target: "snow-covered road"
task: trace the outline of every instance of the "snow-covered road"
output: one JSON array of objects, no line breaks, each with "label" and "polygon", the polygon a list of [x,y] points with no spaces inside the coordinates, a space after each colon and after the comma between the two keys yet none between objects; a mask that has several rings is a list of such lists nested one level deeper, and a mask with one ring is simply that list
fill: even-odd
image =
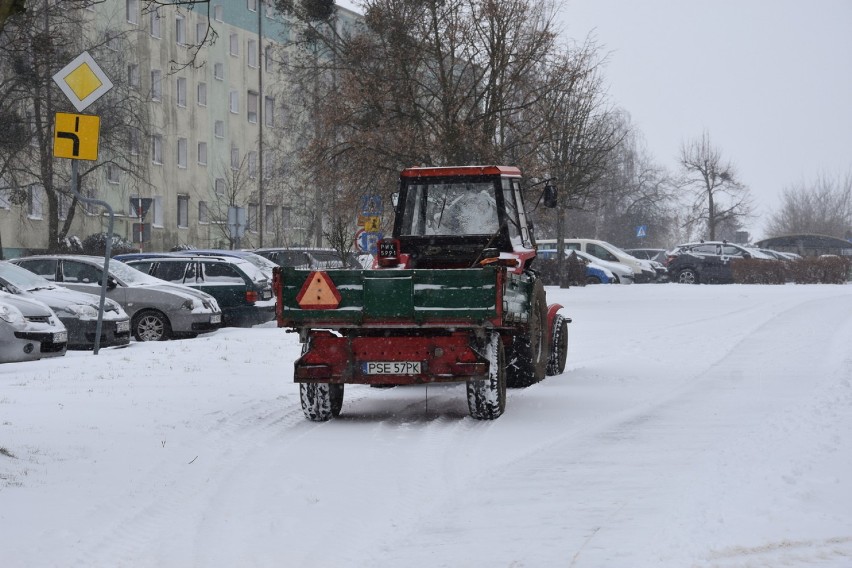
[{"label": "snow-covered road", "polygon": [[317,425],[303,419],[291,365],[300,350],[296,336],[271,327],[223,330],[197,339],[66,355],[63,359],[0,365],[0,565],[7,567],[387,567],[639,567],[852,566],[852,286],[687,286],[672,284],[548,289],[548,301],[559,301],[572,318],[567,372],[526,389],[510,391],[506,414],[492,423],[469,419],[462,385],[376,389],[348,385],[341,418]]}]

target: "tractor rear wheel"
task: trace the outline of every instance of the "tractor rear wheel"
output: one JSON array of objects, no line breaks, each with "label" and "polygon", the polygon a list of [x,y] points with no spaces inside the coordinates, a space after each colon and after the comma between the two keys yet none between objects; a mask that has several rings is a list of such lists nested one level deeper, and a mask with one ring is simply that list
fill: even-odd
[{"label": "tractor rear wheel", "polygon": [[512,388],[521,388],[529,386],[544,379],[550,355],[548,331],[546,328],[547,316],[546,294],[541,280],[536,280],[533,285],[530,303],[529,324],[527,332],[521,335],[516,335],[513,339],[510,351],[507,379],[508,386]]}]

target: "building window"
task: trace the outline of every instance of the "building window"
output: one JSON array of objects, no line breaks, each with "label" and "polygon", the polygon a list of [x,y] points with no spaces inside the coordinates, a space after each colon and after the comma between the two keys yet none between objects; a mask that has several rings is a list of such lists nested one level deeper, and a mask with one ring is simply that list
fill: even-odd
[{"label": "building window", "polygon": [[264,124],[267,126],[274,126],[274,97],[265,96],[264,99]]},{"label": "building window", "polygon": [[45,192],[42,186],[32,185],[28,187],[27,196],[28,200],[27,207],[28,218],[41,220],[43,217],[43,212]]},{"label": "building window", "polygon": [[223,63],[215,63],[214,66],[214,78],[218,80],[223,80],[224,74],[224,68]]},{"label": "building window", "polygon": [[257,178],[257,151],[252,151],[247,154],[248,168],[248,174],[250,178]]},{"label": "building window", "polygon": [[234,170],[239,170],[240,166],[240,155],[239,148],[232,145],[231,147],[230,160],[231,168]]},{"label": "building window", "polygon": [[258,205],[253,203],[249,203],[248,206],[246,226],[246,229],[253,232],[257,232],[258,218]]},{"label": "building window", "polygon": [[154,196],[152,201],[151,208],[153,211],[152,215],[153,217],[152,225],[159,227],[163,227],[164,218],[163,196]]},{"label": "building window", "polygon": [[257,68],[258,64],[257,42],[250,38],[247,42],[247,63],[249,67],[253,68]]},{"label": "building window", "polygon": [[134,156],[138,156],[140,150],[139,135],[139,131],[135,130],[132,130],[129,135],[129,150],[130,154]]},{"label": "building window", "polygon": [[155,38],[161,38],[161,18],[158,9],[155,9],[150,12],[150,35]]},{"label": "building window", "polygon": [[208,206],[206,201],[199,201],[198,218],[199,224],[209,224],[209,215]]},{"label": "building window", "polygon": [[183,195],[179,195],[177,199],[177,224],[179,228],[188,228],[189,224],[188,211],[189,213],[189,196]]},{"label": "building window", "polygon": [[188,144],[186,138],[178,138],[177,143],[177,166],[180,168],[187,168],[187,162]]},{"label": "building window", "polygon": [[223,7],[221,4],[217,4],[213,6],[213,11],[214,19],[217,21],[222,22],[223,20]]},{"label": "building window", "polygon": [[197,160],[198,164],[203,165],[207,165],[207,142],[198,142],[197,151]]},{"label": "building window", "polygon": [[258,104],[258,100],[259,96],[256,92],[249,91],[247,94],[247,119],[249,123],[257,123]]},{"label": "building window", "polygon": [[113,164],[109,163],[106,168],[107,182],[113,184],[118,184],[120,180],[119,179],[119,168]]},{"label": "building window", "polygon": [[262,0],[265,8],[265,16],[268,18],[274,18],[275,14],[274,6],[272,0]]},{"label": "building window", "polygon": [[229,51],[230,55],[235,56],[239,56],[239,37],[237,33],[231,33],[229,39]]},{"label": "building window", "polygon": [[140,85],[140,79],[139,66],[136,64],[130,64],[127,69],[127,73],[128,85],[134,89],[138,89]]},{"label": "building window", "polygon": [[272,56],[272,45],[267,45],[264,49],[264,67],[266,72],[270,72],[273,61]]},{"label": "building window", "polygon": [[224,138],[224,122],[220,120],[216,120],[214,124],[214,134],[216,138]]},{"label": "building window", "polygon": [[265,231],[268,233],[273,233],[275,230],[275,217],[276,207],[272,205],[266,204],[264,213],[265,225]]},{"label": "building window", "polygon": [[179,77],[176,81],[176,100],[177,106],[182,107],[186,107],[187,103],[187,82],[186,78]]},{"label": "building window", "polygon": [[206,36],[208,28],[208,24],[205,20],[196,24],[196,36],[195,41],[198,45],[202,44]]},{"label": "building window", "polygon": [[178,14],[175,20],[175,31],[176,43],[179,45],[186,45],[186,20],[182,15]]},{"label": "building window", "polygon": [[126,0],[126,14],[127,22],[134,25],[138,24],[138,0]]},{"label": "building window", "polygon": [[239,92],[236,90],[231,90],[229,93],[229,109],[231,113],[238,114],[239,112]]},{"label": "building window", "polygon": [[207,90],[206,83],[202,82],[197,85],[197,105],[207,107]]},{"label": "building window", "polygon": [[257,12],[258,4],[258,0],[247,0],[247,9],[252,12]]},{"label": "building window", "polygon": [[288,207],[282,207],[281,212],[281,216],[280,225],[282,230],[290,229],[291,225],[291,209]]},{"label": "building window", "polygon": [[152,135],[151,140],[152,162],[155,164],[162,164],[162,137],[159,135]]},{"label": "building window", "polygon": [[225,194],[225,180],[222,178],[216,178],[214,184],[214,190],[216,194],[221,196]]},{"label": "building window", "polygon": [[151,101],[160,101],[162,97],[162,93],[161,70],[151,70]]}]

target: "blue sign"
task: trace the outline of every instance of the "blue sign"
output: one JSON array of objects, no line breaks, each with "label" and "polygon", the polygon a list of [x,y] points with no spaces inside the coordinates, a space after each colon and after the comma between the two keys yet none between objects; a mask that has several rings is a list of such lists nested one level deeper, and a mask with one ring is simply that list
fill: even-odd
[{"label": "blue sign", "polygon": [[362,196],[360,200],[360,208],[362,216],[379,216],[383,214],[383,205],[381,196],[375,195],[369,195],[365,196]]},{"label": "blue sign", "polygon": [[359,250],[363,252],[375,255],[378,250],[378,242],[383,238],[383,234],[379,232],[360,232],[358,236],[358,241],[357,245]]},{"label": "blue sign", "polygon": [[647,235],[647,225],[636,226],[636,237],[639,238],[645,238]]}]

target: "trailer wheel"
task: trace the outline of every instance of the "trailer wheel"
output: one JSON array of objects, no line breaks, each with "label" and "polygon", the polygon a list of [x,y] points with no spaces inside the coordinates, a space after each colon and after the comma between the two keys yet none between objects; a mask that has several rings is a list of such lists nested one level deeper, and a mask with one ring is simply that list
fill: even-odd
[{"label": "trailer wheel", "polygon": [[472,418],[480,420],[493,420],[502,415],[505,409],[506,399],[506,374],[505,355],[502,341],[498,333],[492,333],[486,346],[486,351],[485,355],[489,362],[489,374],[487,379],[471,380],[467,382],[467,394],[469,413]]},{"label": "trailer wheel", "polygon": [[327,421],[333,417],[337,417],[341,411],[344,393],[344,385],[327,383],[300,383],[300,395],[303,412],[306,418],[312,421],[319,422]]},{"label": "trailer wheel", "polygon": [[547,368],[547,375],[552,376],[560,374],[564,371],[567,359],[568,341],[568,327],[566,318],[560,315],[556,315],[553,324],[553,332],[552,336],[550,357]]},{"label": "trailer wheel", "polygon": [[531,296],[528,333],[515,336],[512,342],[507,377],[507,383],[510,388],[521,388],[529,386],[544,379],[548,362],[550,357],[548,335],[546,327],[547,315],[547,308],[545,291],[541,280],[537,280],[534,284]]}]

